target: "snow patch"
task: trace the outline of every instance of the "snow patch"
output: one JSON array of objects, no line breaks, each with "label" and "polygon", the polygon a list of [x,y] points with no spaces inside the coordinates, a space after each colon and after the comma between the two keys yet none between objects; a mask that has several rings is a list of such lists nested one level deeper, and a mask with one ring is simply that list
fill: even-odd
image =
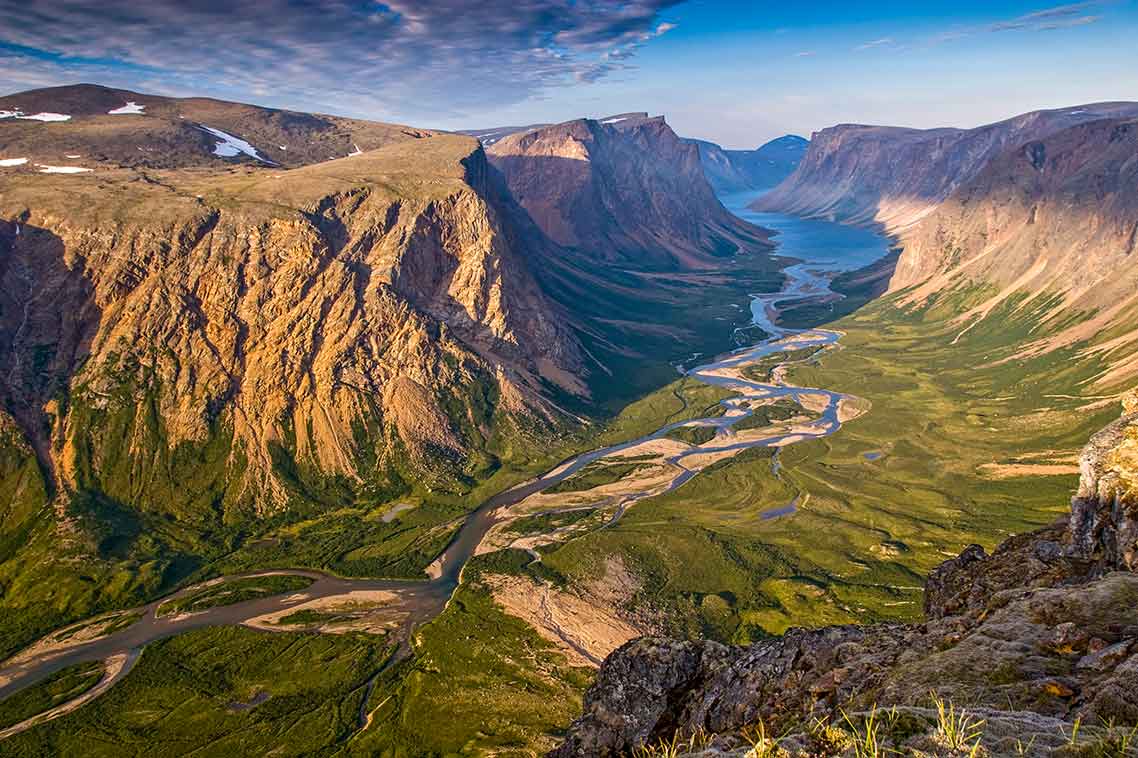
[{"label": "snow patch", "polygon": [[76,159],[82,157],[80,154],[68,154],[64,157],[71,159]]},{"label": "snow patch", "polygon": [[0,110],[0,119],[15,118],[25,120],[36,120],[46,122],[54,122],[67,121],[71,119],[70,115],[51,112],[42,112],[30,115],[26,115],[21,109],[14,110]]},{"label": "snow patch", "polygon": [[35,164],[40,173],[55,174],[75,174],[89,172],[93,169],[73,166],[57,166],[41,164]]},{"label": "snow patch", "polygon": [[214,128],[202,125],[200,128],[221,140],[215,146],[213,153],[220,157],[235,157],[241,153],[264,163],[271,164],[272,162],[259,155],[255,147],[246,141]]},{"label": "snow patch", "polygon": [[44,122],[58,122],[67,121],[71,119],[70,115],[51,112],[42,112],[31,115],[20,115],[16,118],[27,120],[36,120]]},{"label": "snow patch", "polygon": [[613,124],[621,122],[627,120],[632,117],[620,117],[618,118],[614,118],[601,121],[600,123],[605,124]]},{"label": "snow patch", "polygon": [[23,165],[27,163],[28,159],[26,158],[22,158],[0,159],[0,167],[7,167]]},{"label": "snow patch", "polygon": [[145,106],[139,104],[134,101],[127,101],[126,105],[108,111],[108,115],[140,115],[144,113]]},{"label": "snow patch", "polygon": [[362,154],[362,152],[354,142],[353,144],[353,151],[349,153],[347,157],[351,157]]}]

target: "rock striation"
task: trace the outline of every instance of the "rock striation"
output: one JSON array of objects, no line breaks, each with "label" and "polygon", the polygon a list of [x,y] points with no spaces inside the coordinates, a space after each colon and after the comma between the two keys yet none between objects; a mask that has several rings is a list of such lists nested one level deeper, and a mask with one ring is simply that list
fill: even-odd
[{"label": "rock striation", "polygon": [[[967,704],[972,719],[985,722],[976,731],[984,755],[1084,755],[1083,749],[1115,750],[1125,734],[1109,725],[1138,723],[1138,576],[1132,571],[1133,517],[1122,504],[1135,500],[1138,463],[1132,452],[1138,423],[1131,394],[1124,417],[1095,437],[1082,454],[1083,474],[1070,519],[1004,542],[991,556],[975,544],[934,571],[926,582],[925,623],[796,629],[745,648],[728,648],[713,642],[642,638],[626,644],[606,659],[585,699],[584,712],[553,757],[618,755],[660,741],[687,745],[690,754],[743,756],[760,743],[774,755],[854,755],[851,734],[834,726],[864,727],[868,718],[881,719],[874,736],[888,749],[915,755],[957,755],[939,724],[935,701]],[[1089,729],[1077,750],[1069,736],[1075,720]],[[786,735],[778,744],[759,735]]]}]

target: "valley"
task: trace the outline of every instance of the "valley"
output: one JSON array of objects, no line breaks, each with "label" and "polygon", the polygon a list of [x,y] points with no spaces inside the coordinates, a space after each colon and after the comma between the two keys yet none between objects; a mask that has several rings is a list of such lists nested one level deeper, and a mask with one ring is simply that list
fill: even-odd
[{"label": "valley", "polygon": [[[678,136],[663,118],[641,113],[460,134],[83,85],[21,94],[20,108],[67,110],[67,120],[16,124],[1,136],[37,161],[82,148],[87,170],[66,175],[8,162],[0,175],[0,348],[7,357],[0,407],[0,630],[3,751],[15,754],[146,754],[534,755],[560,743],[600,665],[646,634],[750,647],[829,625],[919,622],[927,575],[972,543],[988,548],[1061,517],[1081,471],[1084,441],[1115,417],[1134,367],[1134,105],[1121,102],[1033,113],[973,130],[842,126],[740,152]],[[167,145],[160,157],[123,148],[126,140]]]},{"label": "valley", "polygon": [[[107,674],[100,686],[103,690],[128,675],[145,645],[204,627],[240,625],[277,632],[295,631],[296,626],[338,634],[362,631],[384,635],[397,660],[417,651],[407,647],[412,631],[442,613],[463,580],[463,571],[472,556],[519,549],[519,543],[547,547],[581,536],[583,530],[612,528],[636,502],[677,491],[700,472],[752,449],[778,450],[831,435],[867,410],[857,398],[834,391],[749,380],[747,370],[776,355],[775,371],[794,362],[785,358],[805,352],[810,358],[839,343],[841,333],[824,330],[788,330],[774,323],[778,312],[787,303],[828,298],[828,280],[841,271],[863,267],[886,254],[886,242],[862,230],[786,217],[758,218],[783,234],[779,255],[798,261],[786,270],[787,282],[779,292],[755,295],[751,301],[752,324],[768,336],[764,341],[684,372],[688,378],[725,394],[713,415],[670,422],[644,436],[574,456],[548,472],[490,498],[466,518],[445,550],[428,569],[431,582],[343,579],[315,572],[282,571],[222,577],[220,583],[267,576],[298,576],[314,580],[310,586],[247,601],[163,617],[159,609],[199,590],[190,586],[173,596],[121,614],[139,619],[123,628],[77,640],[67,627],[14,657],[0,671],[0,698],[72,665],[125,658],[130,663]],[[566,510],[589,511],[588,520],[567,531],[532,534],[521,540],[508,536],[518,520]],[[623,460],[637,461],[637,469],[596,486],[575,487],[570,495],[542,494],[572,480],[585,468],[600,463],[610,466]],[[280,629],[289,612],[338,605],[356,606],[348,624],[300,624]],[[800,409],[783,422],[743,426],[755,413],[786,399]],[[715,436],[697,446],[671,440],[668,435],[679,429],[709,429]],[[745,198],[727,199],[727,207],[744,214]],[[573,648],[575,630],[561,631],[561,645]],[[535,547],[525,547],[535,563],[521,567],[525,572],[542,559]],[[787,510],[776,505],[765,518],[775,518]],[[75,626],[89,627],[95,619]],[[8,733],[23,731],[17,724]]]}]

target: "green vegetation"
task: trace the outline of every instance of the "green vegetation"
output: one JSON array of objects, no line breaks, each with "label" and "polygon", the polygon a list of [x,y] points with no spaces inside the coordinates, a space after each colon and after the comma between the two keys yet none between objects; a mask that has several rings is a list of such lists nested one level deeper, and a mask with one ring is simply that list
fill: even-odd
[{"label": "green vegetation", "polygon": [[415,634],[414,657],[383,674],[368,705],[374,723],[350,743],[350,752],[365,755],[447,755],[463,753],[525,755],[539,754],[555,745],[555,737],[581,709],[581,693],[591,678],[591,672],[567,666],[564,657],[525,623],[500,611],[482,585],[475,582],[461,586],[445,613]]},{"label": "green vegetation", "polygon": [[[644,584],[637,604],[662,610],[679,634],[700,634],[743,643],[793,626],[919,618],[921,590],[926,572],[973,541],[991,548],[1008,535],[1044,525],[1065,512],[1077,475],[1033,470],[1032,462],[1072,461],[1088,437],[1117,415],[1115,404],[1079,400],[1088,393],[1082,384],[1103,370],[1094,358],[1076,358],[1073,350],[1008,361],[1029,337],[1041,315],[1012,301],[952,345],[961,328],[947,319],[986,293],[977,291],[916,310],[899,310],[891,300],[878,301],[834,325],[846,333],[840,348],[790,369],[791,384],[831,388],[866,399],[872,409],[831,437],[782,448],[778,474],[772,469],[769,451],[754,450],[715,465],[674,492],[637,503],[614,527],[577,537],[543,554],[543,563],[575,584],[601,576],[607,555],[624,555]],[[763,513],[786,506],[797,497],[799,506],[793,518],[763,519]],[[873,461],[866,452],[884,453]]]},{"label": "green vegetation", "polygon": [[179,756],[199,750],[212,755],[278,755],[303,756],[329,753],[344,746],[359,729],[358,718],[368,680],[381,668],[389,653],[382,639],[364,635],[265,634],[241,628],[211,628],[191,632],[149,645],[133,671],[122,681],[80,710],[5,741],[6,756],[80,755],[109,757],[126,755]]},{"label": "green vegetation", "polygon": [[0,701],[0,729],[7,728],[73,699],[88,691],[101,680],[104,670],[103,663],[93,662],[70,666],[59,671],[47,678]]},{"label": "green vegetation", "polygon": [[161,616],[198,612],[210,608],[229,605],[278,594],[302,590],[312,584],[313,580],[307,577],[294,575],[269,575],[265,576],[230,580],[196,590],[162,604],[158,607],[156,615]]},{"label": "green vegetation", "polygon": [[707,426],[686,426],[674,429],[667,433],[666,437],[680,441],[690,445],[697,446],[701,445],[715,438],[717,431],[717,427]]},{"label": "green vegetation", "polygon": [[765,428],[776,422],[787,420],[796,416],[804,415],[804,409],[792,400],[784,399],[779,399],[775,403],[759,406],[752,409],[752,414],[734,425],[733,430],[740,431],[756,428]]}]

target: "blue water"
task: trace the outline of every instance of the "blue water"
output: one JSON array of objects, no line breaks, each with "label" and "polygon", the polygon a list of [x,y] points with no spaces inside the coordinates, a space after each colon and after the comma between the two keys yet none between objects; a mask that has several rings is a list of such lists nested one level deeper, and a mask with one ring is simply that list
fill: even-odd
[{"label": "blue water", "polygon": [[719,200],[735,215],[748,222],[778,232],[773,241],[779,246],[775,254],[800,260],[815,268],[831,272],[849,271],[864,267],[887,255],[891,246],[886,238],[869,229],[844,225],[824,220],[806,219],[775,213],[762,213],[750,210],[747,206],[767,191],[750,191],[720,195]]}]

